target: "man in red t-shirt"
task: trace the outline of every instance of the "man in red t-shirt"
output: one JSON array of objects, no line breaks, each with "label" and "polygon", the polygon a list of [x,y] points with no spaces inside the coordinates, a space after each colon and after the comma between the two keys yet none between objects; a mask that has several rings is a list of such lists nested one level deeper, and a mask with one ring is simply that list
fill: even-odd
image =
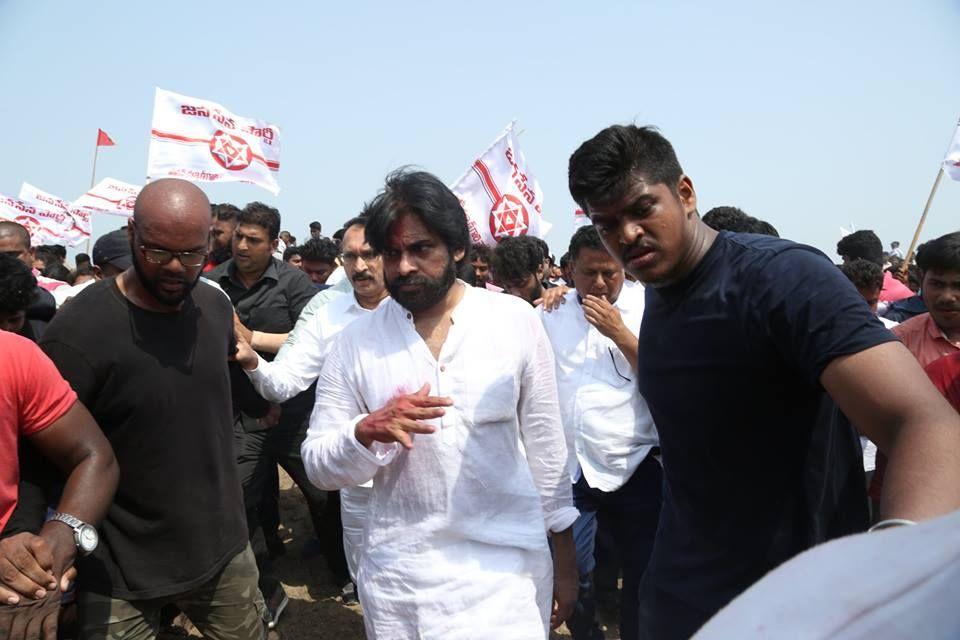
[{"label": "man in red t-shirt", "polygon": [[925,370],[933,383],[956,410],[960,413],[960,352],[939,359],[928,365]]},{"label": "man in red t-shirt", "polygon": [[89,552],[96,541],[95,525],[104,517],[117,485],[119,472],[111,447],[102,432],[47,356],[29,340],[9,332],[0,332],[0,409],[0,537],[16,505],[19,478],[18,441],[23,436],[44,456],[57,464],[64,474],[65,487],[55,515],[45,523],[39,534],[21,533],[0,540],[0,636],[21,624],[42,626],[47,634],[55,627],[60,587],[79,550]]}]

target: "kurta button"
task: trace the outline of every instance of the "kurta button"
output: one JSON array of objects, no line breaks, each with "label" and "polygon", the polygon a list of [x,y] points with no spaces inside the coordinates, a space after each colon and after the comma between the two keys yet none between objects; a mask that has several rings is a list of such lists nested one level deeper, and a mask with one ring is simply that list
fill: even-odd
[{"label": "kurta button", "polygon": [[440,371],[443,372],[445,372],[445,366],[441,365],[440,367]]}]

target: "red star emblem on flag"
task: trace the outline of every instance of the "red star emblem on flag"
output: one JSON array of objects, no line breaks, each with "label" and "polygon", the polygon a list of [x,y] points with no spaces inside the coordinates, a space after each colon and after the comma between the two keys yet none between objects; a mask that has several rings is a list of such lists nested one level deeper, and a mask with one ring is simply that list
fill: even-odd
[{"label": "red star emblem on flag", "polygon": [[251,163],[253,154],[249,145],[243,138],[217,130],[211,140],[209,146],[212,157],[220,166],[228,170],[237,171],[247,168]]},{"label": "red star emblem on flag", "polygon": [[491,233],[497,241],[504,237],[525,235],[529,229],[529,215],[522,201],[513,195],[504,194],[491,209],[489,221]]}]

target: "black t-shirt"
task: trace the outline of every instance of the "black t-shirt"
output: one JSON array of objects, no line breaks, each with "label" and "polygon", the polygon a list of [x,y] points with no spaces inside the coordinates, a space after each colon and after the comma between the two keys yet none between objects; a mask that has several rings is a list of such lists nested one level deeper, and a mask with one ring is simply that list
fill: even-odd
[{"label": "black t-shirt", "polygon": [[87,287],[59,312],[48,328],[40,344],[92,414],[111,443],[120,466],[120,480],[116,495],[101,528],[101,543],[93,555],[78,562],[80,588],[128,600],[154,598],[185,592],[209,580],[246,545],[247,537],[240,484],[233,444],[231,390],[227,359],[235,350],[231,304],[221,292],[203,282],[197,284],[178,313],[158,313],[144,310],[127,301],[112,278]]},{"label": "black t-shirt", "polygon": [[660,434],[666,482],[661,520],[648,570],[649,584],[688,606],[690,616],[706,619],[778,564],[818,542],[863,528],[867,524],[861,452],[855,433],[820,385],[820,375],[833,359],[896,339],[873,314],[855,288],[823,254],[812,248],[772,237],[722,232],[698,266],[681,282],[662,288],[648,287],[639,343],[639,388],[648,403]]}]

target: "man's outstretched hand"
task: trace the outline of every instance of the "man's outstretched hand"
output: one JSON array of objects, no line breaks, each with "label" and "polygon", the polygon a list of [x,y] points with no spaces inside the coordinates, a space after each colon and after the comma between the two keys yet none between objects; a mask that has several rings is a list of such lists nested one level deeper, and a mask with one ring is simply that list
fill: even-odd
[{"label": "man's outstretched hand", "polygon": [[387,443],[398,442],[407,449],[413,448],[413,434],[419,433],[426,434],[433,433],[436,429],[420,421],[442,417],[445,413],[444,407],[450,406],[454,403],[450,398],[427,395],[431,386],[426,382],[417,393],[396,396],[383,407],[371,413],[357,424],[355,431],[355,438],[368,449],[374,441]]}]

